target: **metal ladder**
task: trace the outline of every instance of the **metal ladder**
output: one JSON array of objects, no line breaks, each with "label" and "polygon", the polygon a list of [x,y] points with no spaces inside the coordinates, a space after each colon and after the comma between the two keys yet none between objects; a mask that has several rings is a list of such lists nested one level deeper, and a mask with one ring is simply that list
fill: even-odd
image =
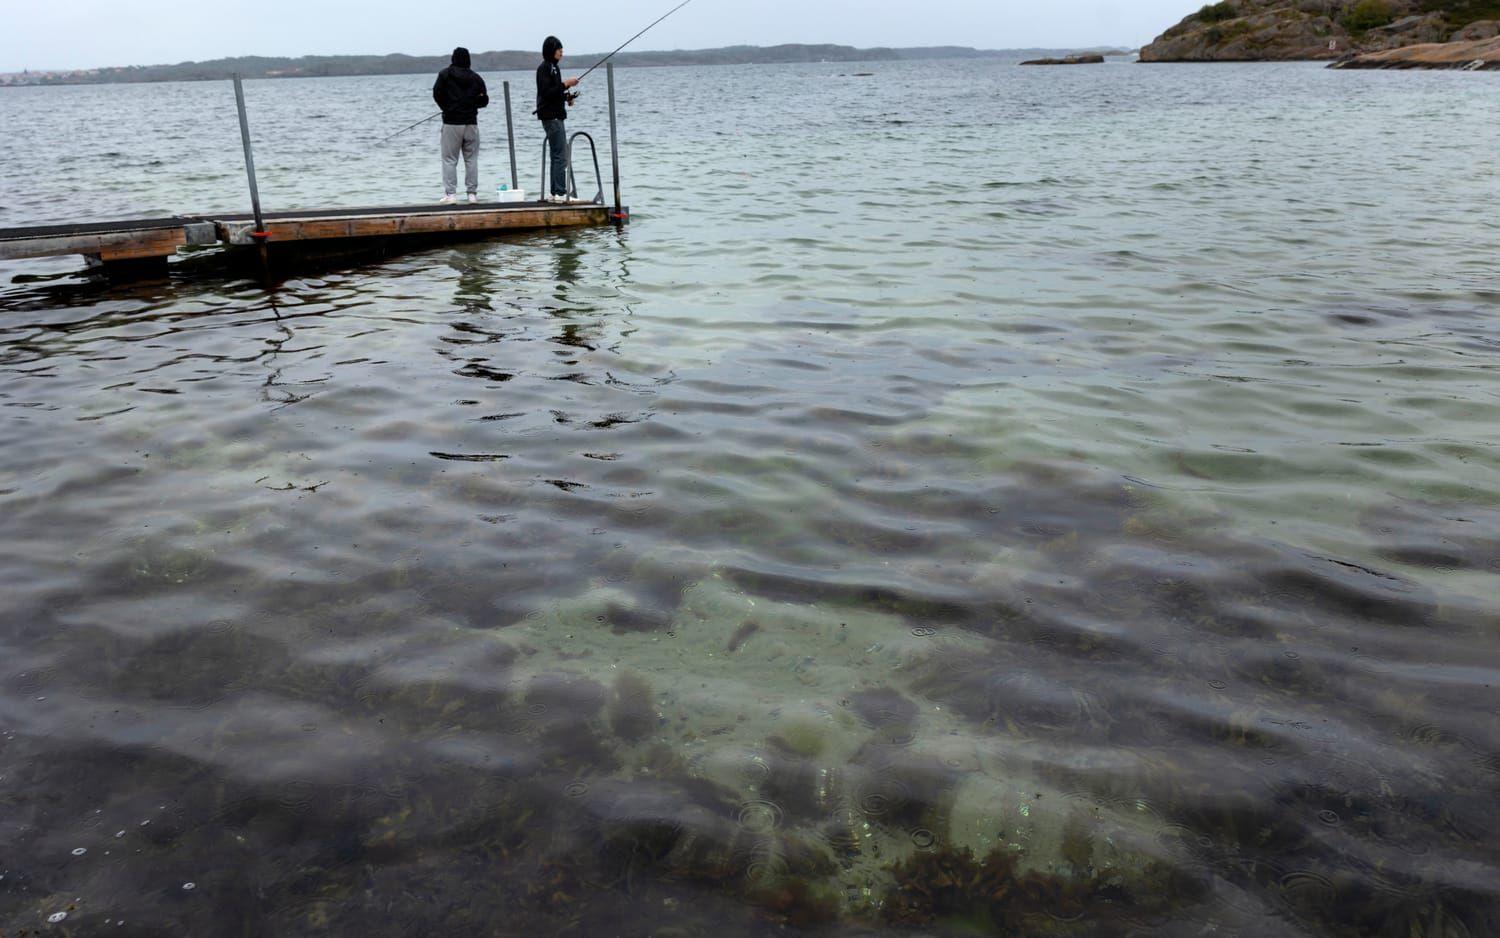
[{"label": "metal ladder", "polygon": [[[601,172],[595,143],[591,135],[584,131],[577,131],[568,139],[566,159],[567,173],[567,193],[570,199],[578,199],[577,181],[573,165],[574,142],[582,136],[590,145],[591,156],[596,175],[597,191],[591,202],[595,204],[604,204],[604,195]],[[550,150],[550,141],[543,139],[541,170],[539,186],[539,198],[544,198],[549,191],[547,184]]]}]

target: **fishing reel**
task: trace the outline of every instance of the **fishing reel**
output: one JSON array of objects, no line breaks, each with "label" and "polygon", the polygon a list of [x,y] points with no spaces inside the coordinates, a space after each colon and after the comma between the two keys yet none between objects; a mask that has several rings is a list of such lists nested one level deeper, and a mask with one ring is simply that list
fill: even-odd
[{"label": "fishing reel", "polygon": [[579,98],[581,94],[581,91],[572,90],[564,92],[565,101],[567,106],[573,106]]}]

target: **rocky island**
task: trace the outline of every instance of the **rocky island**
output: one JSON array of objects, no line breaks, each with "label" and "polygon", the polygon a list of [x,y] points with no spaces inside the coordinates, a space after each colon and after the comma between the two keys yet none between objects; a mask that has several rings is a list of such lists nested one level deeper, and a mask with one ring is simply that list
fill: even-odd
[{"label": "rocky island", "polygon": [[1101,64],[1105,63],[1105,56],[1101,54],[1071,54],[1060,58],[1051,57],[1028,60],[1019,63],[1026,66],[1047,65],[1064,65]]},{"label": "rocky island", "polygon": [[[1500,35],[1500,0],[1226,0],[1208,5],[1182,20],[1140,51],[1141,62],[1304,60],[1339,60],[1367,53],[1384,53],[1413,47],[1454,42],[1481,43]],[[1455,65],[1415,64],[1403,67],[1459,67]]]}]

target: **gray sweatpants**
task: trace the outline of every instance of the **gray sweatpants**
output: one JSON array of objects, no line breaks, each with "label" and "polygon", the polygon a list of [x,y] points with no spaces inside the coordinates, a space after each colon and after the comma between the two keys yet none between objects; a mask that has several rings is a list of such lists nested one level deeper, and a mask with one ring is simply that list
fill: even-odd
[{"label": "gray sweatpants", "polygon": [[464,159],[466,175],[466,192],[472,195],[478,193],[479,181],[478,157],[480,141],[477,125],[454,125],[444,124],[442,128],[441,143],[443,166],[443,181],[445,195],[455,195],[457,190],[457,167],[460,151]]}]

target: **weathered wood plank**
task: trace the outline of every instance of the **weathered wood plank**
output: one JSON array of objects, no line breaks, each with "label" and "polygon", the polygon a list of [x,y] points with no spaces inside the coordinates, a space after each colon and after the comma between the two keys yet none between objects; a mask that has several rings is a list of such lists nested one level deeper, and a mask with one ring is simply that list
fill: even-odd
[{"label": "weathered wood plank", "polygon": [[139,233],[147,236],[118,240],[102,245],[98,255],[105,262],[163,257],[169,257],[175,254],[179,248],[188,244],[185,229],[178,228],[169,230]]},{"label": "weathered wood plank", "polygon": [[75,254],[95,255],[106,261],[170,256],[187,243],[186,232],[179,228],[113,233],[47,237],[0,241],[0,260]]},{"label": "weathered wood plank", "polygon": [[[313,211],[303,218],[291,213],[279,213],[265,220],[271,244],[332,240],[383,239],[403,236],[456,233],[479,234],[610,223],[608,207],[593,203],[561,205],[535,204],[487,207],[466,206],[460,211],[431,211],[415,209],[361,210],[347,214]],[[204,216],[188,216],[179,225],[168,219],[148,223],[155,226],[116,231],[88,230],[104,223],[89,223],[72,232],[61,226],[30,230],[10,229],[10,237],[0,238],[0,260],[78,254],[110,262],[172,257],[180,247],[220,242],[232,245],[252,245],[254,224],[241,216],[215,222]],[[123,226],[144,226],[149,222],[119,222]]]},{"label": "weathered wood plank", "polygon": [[[456,232],[477,233],[608,223],[608,208],[599,204],[583,204],[440,213],[349,216],[345,217],[267,220],[266,227],[271,244],[315,240],[371,238]],[[219,222],[219,237],[233,246],[254,244],[252,222]]]}]

